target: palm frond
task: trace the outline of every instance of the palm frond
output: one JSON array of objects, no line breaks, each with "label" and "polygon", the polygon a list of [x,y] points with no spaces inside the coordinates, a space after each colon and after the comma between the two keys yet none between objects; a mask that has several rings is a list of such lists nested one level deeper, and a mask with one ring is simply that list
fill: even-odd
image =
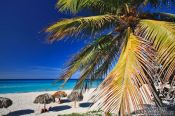
[{"label": "palm frond", "polygon": [[[122,34],[119,35],[115,37],[111,37],[113,38],[111,39],[105,37],[104,39],[106,39],[106,44],[100,45],[100,49],[98,50],[97,48],[96,52],[98,53],[96,53],[94,58],[81,70],[82,72],[81,76],[80,76],[76,85],[74,88],[75,90],[80,89],[85,89],[90,87],[92,81],[99,79],[101,79],[107,75],[112,68],[113,66],[117,61],[118,53],[120,52],[120,48],[121,48],[123,44],[122,43],[124,42],[124,38]],[[90,81],[85,81],[87,79]]]},{"label": "palm frond", "polygon": [[[130,6],[131,7],[137,7],[137,8],[142,5],[146,5],[145,6],[149,4],[153,6],[153,7],[157,7],[163,4],[164,5],[169,7],[171,3],[172,4],[175,5],[175,0],[131,0],[113,0],[58,0],[57,5],[56,5],[59,10],[59,11],[63,12],[64,11],[70,11],[72,13],[77,13],[81,11],[82,9],[89,8],[96,12],[100,13],[98,14],[112,13],[117,14],[119,13],[117,12],[122,10],[125,5],[126,4]],[[119,12],[121,13],[123,12]]]},{"label": "palm frond", "polygon": [[139,14],[141,16],[138,16],[142,19],[149,19],[152,20],[150,19],[155,20],[163,21],[174,22],[175,20],[175,14],[161,12],[149,13],[151,12],[147,12]]},{"label": "palm frond", "polygon": [[138,29],[139,34],[147,40],[153,43],[153,46],[158,52],[157,56],[158,54],[156,61],[157,59],[158,64],[162,67],[161,70],[160,77],[162,76],[165,81],[168,81],[170,77],[175,69],[175,33],[175,23],[162,21],[148,20],[141,20],[139,25],[140,25]]},{"label": "palm frond", "polygon": [[166,21],[170,21],[174,22],[175,20],[175,14],[170,13],[166,13],[163,12],[159,13],[155,13],[159,15],[160,19]]},{"label": "palm frond", "polygon": [[95,32],[107,26],[108,27],[109,27],[116,23],[118,18],[114,15],[106,14],[107,15],[92,16],[86,17],[74,18],[70,19],[66,19],[59,21],[53,25],[49,27],[47,27],[49,28],[45,31],[50,33],[49,39],[50,41],[59,40],[65,37],[66,36],[78,35],[81,31],[84,31],[85,34],[85,32],[90,30],[91,33]]},{"label": "palm frond", "polygon": [[[86,79],[90,79],[92,81],[101,78],[106,74],[107,74],[110,69],[112,64],[116,58],[119,51],[119,45],[121,44],[117,43],[123,40],[118,36],[114,37],[110,34],[107,35],[101,36],[101,37],[95,40],[94,41],[94,42],[86,47],[77,55],[76,55],[70,63],[67,70],[61,75],[59,79],[64,79],[66,84],[66,82],[67,80],[71,78],[71,77],[75,72],[79,71],[81,72],[81,76],[80,76],[78,81],[74,89],[79,89],[85,87],[84,84],[86,83],[84,83]],[[120,39],[122,40],[119,40]]]},{"label": "palm frond", "polygon": [[89,6],[98,1],[100,0],[60,0],[58,1],[56,6],[58,6],[56,7],[60,9],[59,10],[63,12],[64,11],[71,11],[72,13],[76,13],[83,9],[84,8]]},{"label": "palm frond", "polygon": [[[155,52],[156,51],[152,48],[150,43],[142,40],[131,33],[129,36],[128,41],[126,46],[123,50],[121,54],[117,64],[114,68],[97,89],[94,94],[92,98],[92,99],[95,103],[92,107],[92,109],[100,109],[104,111],[105,112],[109,112],[117,114],[124,115],[130,114],[133,111],[140,110],[138,109],[144,107],[141,105],[149,103],[150,105],[151,101],[151,95],[148,93],[151,92],[153,93],[151,94],[157,98],[155,93],[150,83],[151,80],[149,80],[147,75],[152,75],[153,66],[151,61],[154,60]],[[146,90],[145,86],[148,85]]]},{"label": "palm frond", "polygon": [[160,5],[161,1],[162,0],[143,0],[143,4],[146,5],[150,3],[152,6],[156,7]]},{"label": "palm frond", "polygon": [[[146,5],[150,4],[151,5],[154,7],[158,7],[163,5],[167,7],[170,7],[175,5],[175,0],[142,0],[143,4]],[[172,4],[172,5],[171,6],[171,4]]]},{"label": "palm frond", "polygon": [[[85,8],[89,8],[96,12],[100,13],[101,14],[107,13],[108,12],[112,13],[116,12],[118,8],[122,6],[125,2],[123,2],[119,0],[59,0],[57,4],[57,6],[59,10],[59,11],[63,12],[64,11],[69,11],[73,13],[76,13],[80,11]],[[129,0],[125,0],[127,1]]]}]

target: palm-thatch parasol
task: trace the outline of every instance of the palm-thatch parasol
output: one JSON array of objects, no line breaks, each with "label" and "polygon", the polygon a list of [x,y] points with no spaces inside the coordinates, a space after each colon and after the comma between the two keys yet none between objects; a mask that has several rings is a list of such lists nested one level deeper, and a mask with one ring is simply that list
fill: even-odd
[{"label": "palm-thatch parasol", "polygon": [[7,108],[13,104],[12,100],[8,98],[0,97],[0,108]]},{"label": "palm-thatch parasol", "polygon": [[47,94],[42,94],[40,95],[35,98],[34,103],[39,104],[37,103],[44,104],[44,111],[41,112],[46,112],[47,111],[46,106],[46,104],[50,104],[50,103],[55,101],[53,97],[52,96],[52,95],[45,93]]},{"label": "palm-thatch parasol", "polygon": [[61,99],[59,98],[63,97],[67,97],[67,94],[63,91],[59,91],[55,92],[52,96],[55,98],[58,98],[60,103],[61,103]]},{"label": "palm-thatch parasol", "polygon": [[81,92],[80,94],[78,91],[72,91],[70,95],[68,95],[68,99],[72,101],[74,101],[74,107],[76,107],[76,102],[81,101],[83,100],[83,96]]}]

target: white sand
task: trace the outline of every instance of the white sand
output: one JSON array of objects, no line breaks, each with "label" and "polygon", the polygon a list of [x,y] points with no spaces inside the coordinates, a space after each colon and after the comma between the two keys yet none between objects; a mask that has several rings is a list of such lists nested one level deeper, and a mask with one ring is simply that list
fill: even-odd
[{"label": "white sand", "polygon": [[[89,109],[89,102],[88,102],[90,95],[93,91],[95,89],[90,89],[83,95],[84,97],[83,101],[80,102],[80,106],[76,108],[73,108],[73,102],[67,102],[60,104],[56,103],[52,103],[47,105],[47,108],[52,107],[50,111],[46,113],[40,114],[41,108],[43,108],[43,105],[41,104],[34,104],[33,102],[35,98],[39,95],[44,93],[48,93],[52,94],[56,91],[42,92],[38,92],[22,93],[4,94],[0,94],[0,97],[5,97],[9,98],[13,101],[13,105],[11,106],[7,109],[0,109],[0,115],[5,115],[9,113],[8,109],[9,110],[11,111],[10,116],[30,116],[40,115],[43,116],[57,116],[60,114],[80,113],[84,113],[88,111]],[[70,94],[71,90],[66,90],[64,91],[68,94]],[[64,99],[66,100],[68,98],[63,98],[64,101]]]}]

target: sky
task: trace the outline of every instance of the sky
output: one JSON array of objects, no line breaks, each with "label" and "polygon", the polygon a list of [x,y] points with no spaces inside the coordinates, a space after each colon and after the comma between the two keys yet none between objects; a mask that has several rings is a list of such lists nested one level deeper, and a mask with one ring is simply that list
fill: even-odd
[{"label": "sky", "polygon": [[[50,44],[46,42],[47,34],[43,30],[47,28],[47,27],[60,19],[65,18],[69,18],[73,17],[69,14],[64,14],[59,12],[55,7],[57,0],[1,0],[0,7],[0,79],[53,79],[57,78],[64,69],[66,65],[66,62],[70,60],[74,53],[77,53],[86,43],[86,41],[79,41],[69,42],[61,41]],[[162,8],[157,11],[165,11],[171,13],[175,13],[175,10]],[[87,12],[83,12],[77,15],[81,16],[85,16],[90,14]],[[73,76],[73,78],[77,78],[79,74],[78,73]],[[147,10],[156,10],[154,9],[148,9]],[[76,39],[75,37],[70,39]],[[84,38],[85,40],[89,38]]]},{"label": "sky", "polygon": [[12,1],[6,0],[1,0],[0,7],[0,79],[28,79],[26,78],[35,79],[41,79],[39,78],[48,79],[56,78],[63,70],[66,64],[66,61],[70,60],[74,53],[77,53],[79,49],[81,49],[85,42],[81,41],[67,42],[63,41],[57,42],[50,44],[46,42],[47,35],[42,31],[50,25],[62,18],[69,18],[72,16],[59,13],[57,9],[55,8],[56,0],[10,0]]}]

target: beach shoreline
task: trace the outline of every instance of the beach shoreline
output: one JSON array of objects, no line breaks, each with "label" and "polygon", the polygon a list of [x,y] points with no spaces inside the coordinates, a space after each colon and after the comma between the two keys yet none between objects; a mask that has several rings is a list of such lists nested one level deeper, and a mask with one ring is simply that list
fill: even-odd
[{"label": "beach shoreline", "polygon": [[[62,98],[65,102],[61,104],[55,103],[48,104],[47,107],[48,108],[50,107],[51,110],[48,112],[41,114],[40,113],[41,109],[43,108],[43,104],[34,104],[33,102],[36,97],[41,94],[47,93],[52,94],[57,91],[48,91],[34,92],[16,93],[10,93],[0,94],[0,97],[4,97],[9,98],[13,101],[13,105],[11,106],[7,109],[0,109],[0,115],[7,115],[20,116],[18,115],[33,116],[37,115],[46,116],[55,116],[64,114],[79,113],[84,113],[89,111],[90,102],[89,101],[91,93],[96,89],[94,88],[92,88],[88,90],[82,95],[84,96],[83,101],[79,102],[79,104],[80,106],[76,108],[73,108],[73,102],[70,102],[66,99],[68,98]],[[72,90],[62,90],[64,91],[68,94],[70,94]]]},{"label": "beach shoreline", "polygon": [[[6,95],[11,94],[9,95],[14,94],[21,94],[34,93],[42,93],[40,94],[45,93],[49,93],[56,92],[56,90],[43,90],[41,91],[34,91],[30,92],[32,91],[28,92],[19,92],[5,93],[0,93],[0,95]],[[57,91],[67,91],[68,92],[73,90],[71,89],[60,89]],[[92,88],[90,89],[94,89],[96,88]]]}]

